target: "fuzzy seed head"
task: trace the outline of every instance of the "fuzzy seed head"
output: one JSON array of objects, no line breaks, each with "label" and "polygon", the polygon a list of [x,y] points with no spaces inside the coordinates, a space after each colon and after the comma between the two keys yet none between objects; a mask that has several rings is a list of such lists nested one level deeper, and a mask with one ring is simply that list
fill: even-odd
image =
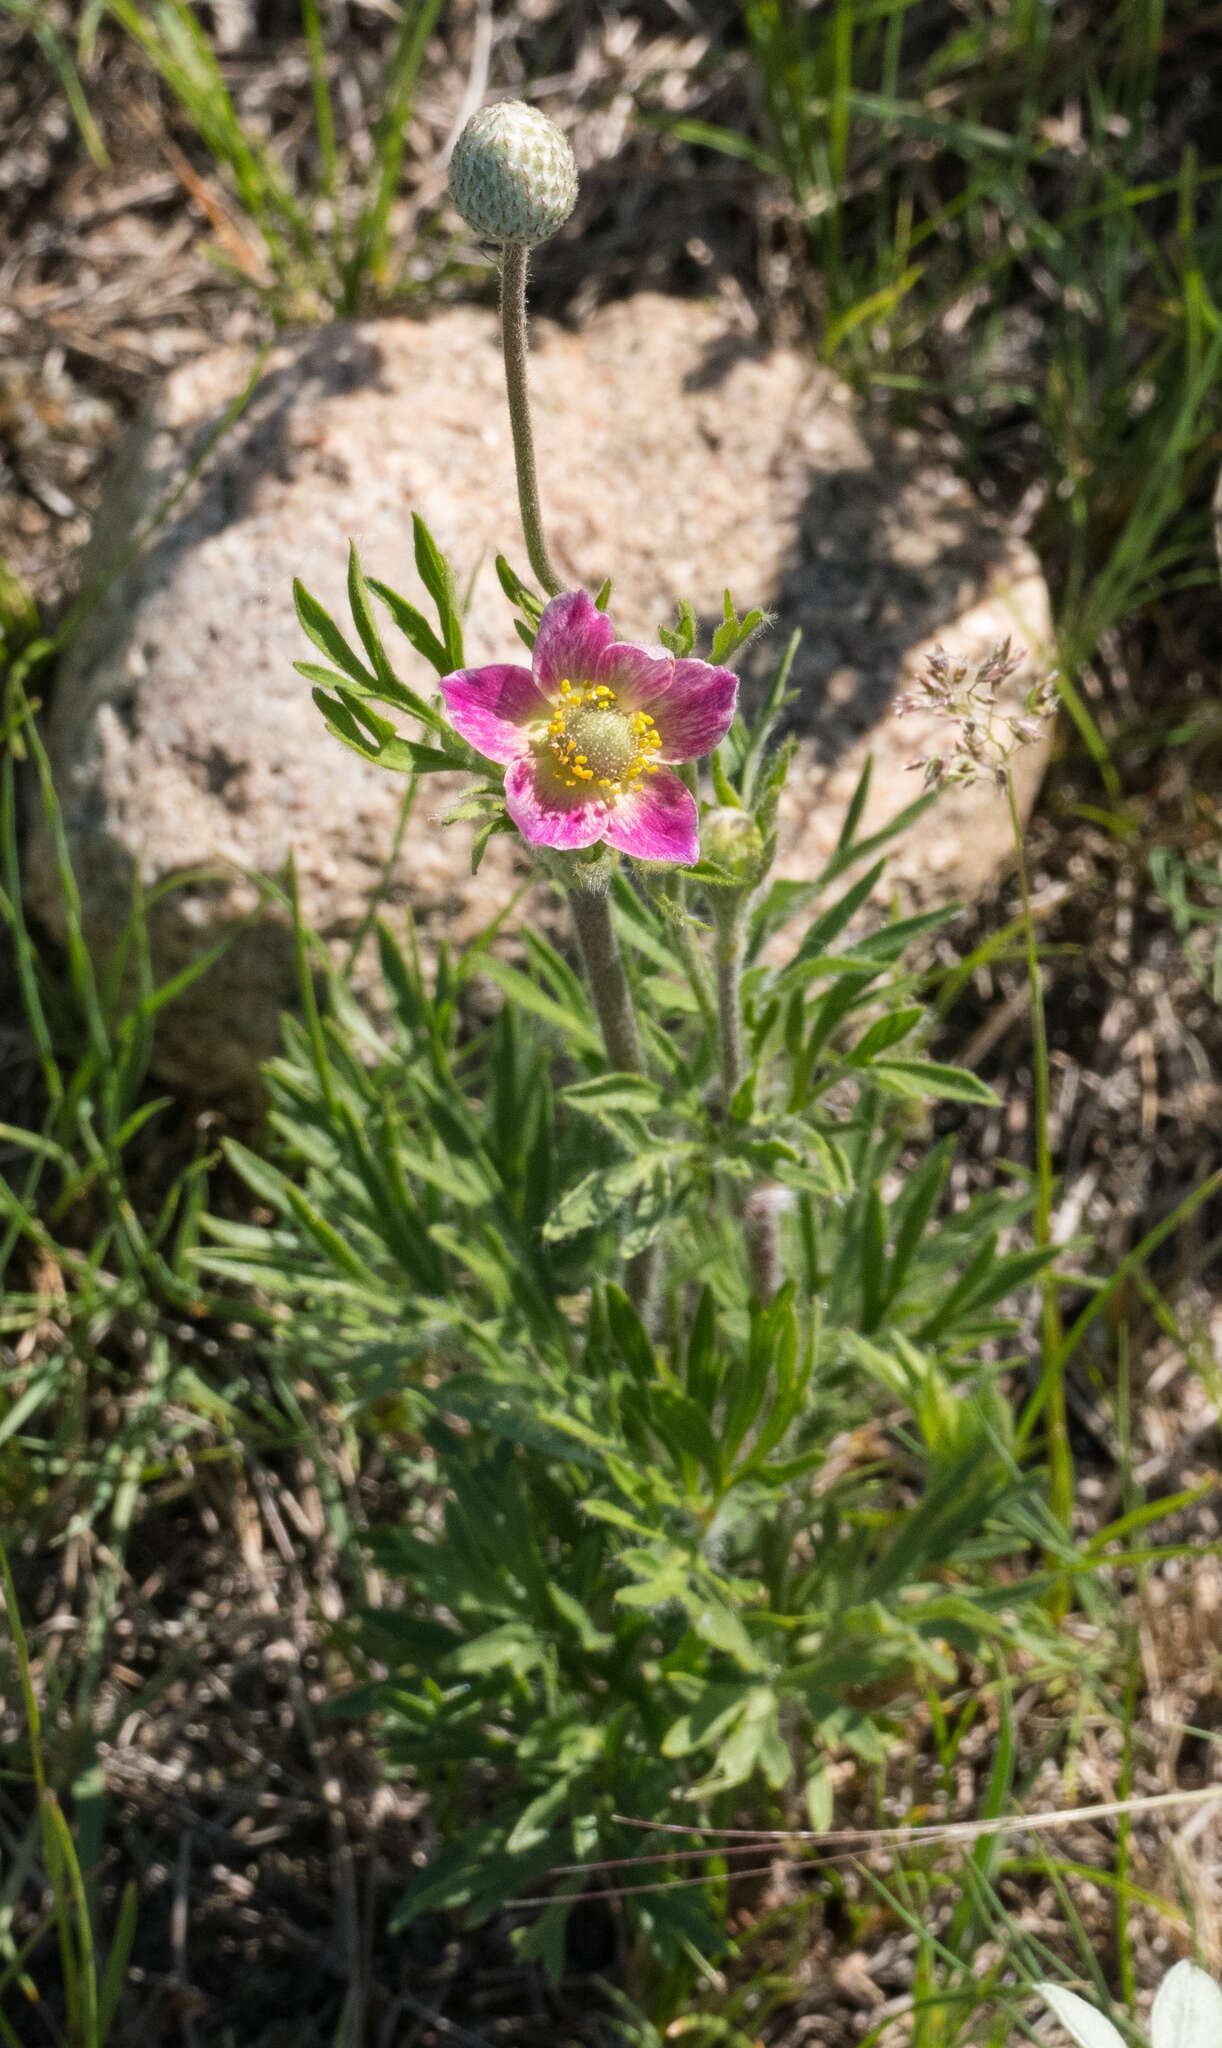
[{"label": "fuzzy seed head", "polygon": [[451,197],[467,224],[481,236],[497,242],[534,246],[551,236],[571,214],[577,198],[578,178],[575,156],[560,129],[541,112],[522,101],[501,101],[478,110],[462,130],[451,159],[449,186]]}]

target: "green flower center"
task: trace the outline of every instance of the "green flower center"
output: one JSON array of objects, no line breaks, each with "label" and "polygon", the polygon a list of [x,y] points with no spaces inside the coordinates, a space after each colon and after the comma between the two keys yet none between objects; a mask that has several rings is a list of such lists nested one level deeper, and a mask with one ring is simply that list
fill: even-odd
[{"label": "green flower center", "polygon": [[626,712],[619,710],[615,691],[606,685],[575,685],[564,679],[544,737],[563,786],[572,790],[588,784],[590,793],[607,797],[625,792],[642,774],[655,772],[659,764],[651,757],[659,751],[662,741],[651,716],[644,711]]}]

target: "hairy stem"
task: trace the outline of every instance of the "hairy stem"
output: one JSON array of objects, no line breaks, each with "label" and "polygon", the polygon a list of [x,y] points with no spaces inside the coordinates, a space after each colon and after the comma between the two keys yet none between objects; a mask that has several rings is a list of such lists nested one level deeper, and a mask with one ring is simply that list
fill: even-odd
[{"label": "hairy stem", "polygon": [[746,891],[725,889],[716,892],[713,911],[719,1030],[724,1106],[726,1112],[744,1077],[741,979],[746,919]]},{"label": "hairy stem", "polygon": [[[634,1008],[611,912],[609,894],[603,889],[590,889],[577,885],[567,890],[569,904],[609,1061],[614,1070],[644,1074],[646,1069]],[[657,1310],[661,1279],[661,1247],[657,1239],[626,1261],[625,1290],[649,1330]]]},{"label": "hairy stem", "polygon": [[[1036,1206],[1032,1231],[1037,1246],[1048,1246],[1052,1240],[1053,1169],[1050,1139],[1050,1072],[1042,976],[1031,909],[1022,827],[1013,780],[1009,768],[1005,769],[1005,787],[1017,860],[1031,1007],[1036,1167]],[[1050,1474],[1050,1507],[1067,1531],[1071,1522],[1074,1494],[1074,1480],[1069,1435],[1061,1339],[1062,1327],[1057,1281],[1047,1270],[1041,1277],[1041,1381],[1035,1399],[1044,1412]],[[1059,1591],[1053,1596],[1060,1613],[1067,1604],[1067,1594]]]},{"label": "hairy stem", "polygon": [[526,292],[528,252],[524,244],[506,243],[502,253],[500,309],[502,342],[521,518],[531,569],[548,596],[556,596],[563,587],[549,556],[542,523],[528,395]]},{"label": "hairy stem", "polygon": [[[673,931],[675,946],[699,1008],[702,1021],[711,1036],[717,1033],[717,1017],[712,980],[702,951],[695,939],[692,927],[684,915],[686,904],[685,878],[680,872],[659,882],[659,892],[667,904],[674,920]],[[683,764],[678,771],[686,782],[685,769],[688,764]]]},{"label": "hairy stem", "polygon": [[617,1071],[644,1073],[645,1067],[635,1014],[619,944],[612,920],[609,895],[604,889],[589,889],[578,885],[568,889],[568,900],[610,1065]]},{"label": "hairy stem", "polygon": [[[745,1076],[741,981],[750,890],[743,888],[714,891],[712,907],[722,1085],[723,1118],[729,1120],[730,1106]],[[773,1185],[761,1185],[734,1200],[742,1220],[752,1292],[765,1307],[774,1298],[783,1281],[780,1220],[784,1199],[782,1191]]]},{"label": "hairy stem", "polygon": [[675,942],[703,1021],[711,1036],[716,1031],[718,1022],[710,979],[705,961],[689,927],[680,923],[676,928]]}]

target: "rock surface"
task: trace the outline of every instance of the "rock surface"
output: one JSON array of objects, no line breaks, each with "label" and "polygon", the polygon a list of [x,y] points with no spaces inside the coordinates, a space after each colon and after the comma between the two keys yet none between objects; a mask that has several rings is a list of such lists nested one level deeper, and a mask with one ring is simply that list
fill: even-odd
[{"label": "rock surface", "polygon": [[[204,1094],[244,1087],[278,1040],[278,1012],[293,1000],[292,946],[283,911],[260,886],[294,853],[305,917],[337,946],[353,935],[392,850],[405,785],[331,740],[292,661],[309,654],[290,601],[295,574],[345,623],[346,538],[355,538],[366,570],[418,601],[408,513],[421,512],[470,593],[467,661],[513,658],[516,636],[492,566],[498,549],[524,567],[494,316],[461,306],[429,317],[331,328],[284,340],[270,352],[242,414],[208,451],[220,419],[253,375],[250,355],[224,350],[176,371],[122,449],[94,527],[85,578],[105,573],[194,462],[202,465],[145,553],[112,580],[58,674],[48,735],[90,938],[105,945],[124,925],[136,866],[147,892],[178,876],[150,911],[156,967],[164,975],[239,926],[221,962],[163,1017],[160,1071]],[[919,720],[890,717],[892,699],[932,643],[977,654],[1008,634],[1032,650],[1032,669],[1046,665],[1050,601],[1037,565],[919,437],[888,434],[835,379],[793,350],[770,350],[728,327],[722,307],[645,295],[603,309],[580,334],[540,322],[532,368],[539,466],[553,554],[564,580],[594,588],[613,571],[612,616],[622,637],[650,637],[686,595],[704,620],[719,615],[722,589],[777,614],[765,659],[801,627],[794,722],[803,739],[784,807],[781,873],[809,877],[832,848],[865,754],[876,760],[866,831],[920,792],[905,763],[926,748]],[[501,905],[521,858],[510,838],[493,839],[478,877],[469,875],[470,825],[439,826],[454,785],[437,777],[424,782],[389,881],[388,908],[409,902],[421,930],[462,942]],[[901,843],[888,878],[923,900],[971,894],[1005,856],[1009,826],[995,789],[952,790]],[[36,826],[27,863],[31,907],[55,928],[63,923],[52,849]],[[387,644],[405,679],[428,689],[433,676],[387,621]],[[1035,746],[1018,758],[1023,801],[1032,799],[1044,756]]]}]

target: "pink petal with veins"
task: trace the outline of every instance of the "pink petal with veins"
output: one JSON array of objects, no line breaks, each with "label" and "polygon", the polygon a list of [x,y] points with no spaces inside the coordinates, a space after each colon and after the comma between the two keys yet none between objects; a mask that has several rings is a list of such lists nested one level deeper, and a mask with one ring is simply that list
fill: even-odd
[{"label": "pink petal with veins", "polygon": [[548,720],[551,708],[540,692],[530,671],[516,665],[491,665],[480,669],[456,671],[439,684],[448,717],[457,732],[490,759],[504,765],[518,759],[528,750],[529,737],[524,728],[531,722]]},{"label": "pink petal with veins", "polygon": [[505,796],[507,812],[528,843],[572,851],[594,845],[604,836],[609,808],[605,802],[592,800],[580,792],[567,790],[548,775],[546,762],[527,757],[516,760],[509,768],[505,780]]},{"label": "pink petal with veins", "polygon": [[615,691],[618,709],[630,713],[639,709],[653,712],[656,701],[669,691],[674,667],[674,657],[661,647],[646,647],[626,642],[613,642],[601,655],[596,673],[589,679],[596,683],[605,683]]},{"label": "pink petal with veins", "polygon": [[558,695],[561,682],[567,679],[577,686],[593,677],[601,656],[613,641],[613,626],[584,591],[574,591],[552,598],[543,612],[534,647],[534,677],[540,689],[551,699]]},{"label": "pink petal with veins", "polygon": [[657,758],[664,761],[680,762],[699,758],[711,752],[728,731],[734,716],[739,680],[732,672],[695,659],[675,660],[672,684],[661,699],[649,707],[662,743]]},{"label": "pink petal with veins", "polygon": [[616,799],[601,834],[609,845],[640,860],[692,864],[699,858],[698,810],[695,800],[679,777],[662,769]]}]

